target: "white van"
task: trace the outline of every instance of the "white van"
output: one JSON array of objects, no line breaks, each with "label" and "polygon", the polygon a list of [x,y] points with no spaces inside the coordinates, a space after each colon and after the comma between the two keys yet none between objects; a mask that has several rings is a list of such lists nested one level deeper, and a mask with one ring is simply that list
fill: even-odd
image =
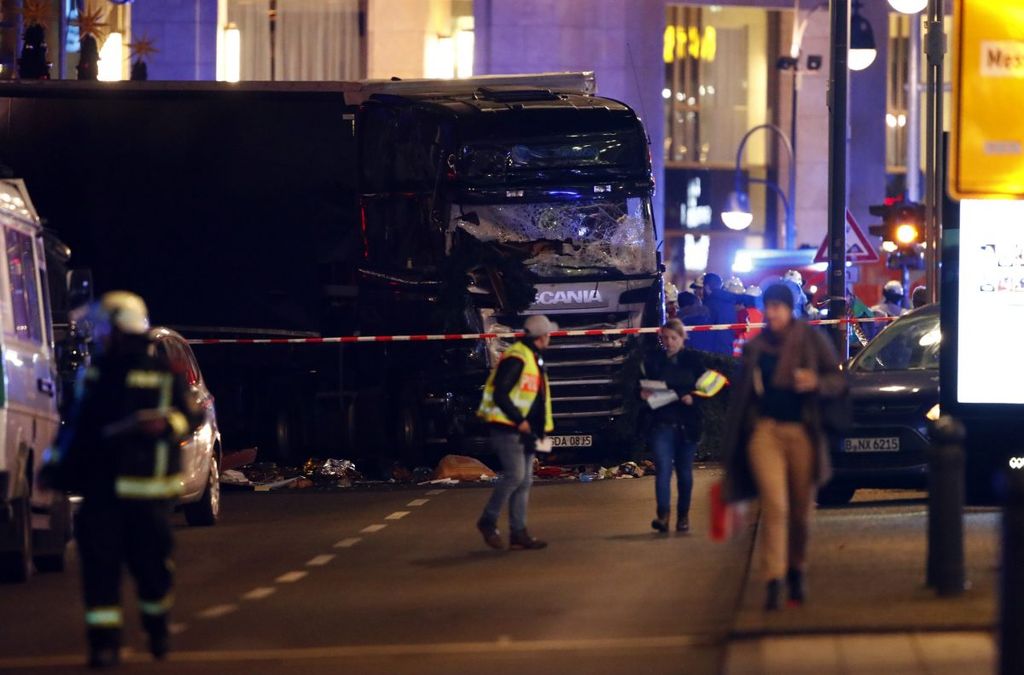
[{"label": "white van", "polygon": [[54,441],[59,425],[57,381],[53,342],[53,333],[41,223],[22,180],[0,180],[0,236],[4,249],[0,273],[0,364],[2,379],[0,386],[0,581],[26,581],[34,566],[41,571],[63,570],[65,546],[71,534],[70,506],[65,495],[38,489],[36,479],[44,450]]}]

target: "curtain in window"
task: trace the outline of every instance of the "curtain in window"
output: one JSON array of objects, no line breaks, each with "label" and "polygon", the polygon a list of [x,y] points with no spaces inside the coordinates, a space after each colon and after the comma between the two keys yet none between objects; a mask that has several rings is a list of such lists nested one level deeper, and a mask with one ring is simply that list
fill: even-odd
[{"label": "curtain in window", "polygon": [[238,27],[241,39],[240,79],[244,81],[268,81],[272,79],[271,62],[271,37],[270,0],[228,0],[228,22],[233,23]]},{"label": "curtain in window", "polygon": [[275,80],[321,80],[331,81],[360,79],[361,74],[361,57],[359,27],[359,0],[278,0],[275,42]]}]

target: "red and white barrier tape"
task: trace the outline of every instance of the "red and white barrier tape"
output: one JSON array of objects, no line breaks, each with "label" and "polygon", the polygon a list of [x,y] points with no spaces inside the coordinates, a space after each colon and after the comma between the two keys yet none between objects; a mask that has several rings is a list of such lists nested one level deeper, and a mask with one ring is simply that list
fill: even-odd
[{"label": "red and white barrier tape", "polygon": [[[380,343],[405,342],[448,341],[489,339],[514,339],[524,337],[524,332],[507,332],[501,333],[435,334],[408,335],[358,336],[298,338],[248,338],[226,339],[213,338],[187,340],[190,345],[274,345]],[[626,335],[655,334],[661,330],[657,327],[578,330],[558,330],[551,333],[551,337],[596,337],[610,335]],[[734,324],[700,325],[687,326],[687,332],[701,332],[727,330],[733,331],[764,328],[766,324],[762,323],[752,324],[738,323]],[[811,325],[832,325],[858,323],[888,323],[896,317],[877,317],[862,319],[821,320],[807,321]]]}]

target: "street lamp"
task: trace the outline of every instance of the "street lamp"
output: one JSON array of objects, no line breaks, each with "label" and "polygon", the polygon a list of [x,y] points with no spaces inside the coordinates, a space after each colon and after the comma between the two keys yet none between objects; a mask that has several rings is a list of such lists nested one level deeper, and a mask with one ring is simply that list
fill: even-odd
[{"label": "street lamp", "polygon": [[910,15],[919,13],[927,7],[928,0],[888,0],[890,6],[894,10],[900,13]]},{"label": "street lamp", "polygon": [[851,19],[850,32],[849,69],[855,71],[865,70],[872,65],[877,56],[877,50],[872,28],[870,23],[860,12],[862,4],[859,0],[855,0],[853,4],[853,13]]},{"label": "street lamp", "polygon": [[[775,132],[780,138],[787,151],[789,159],[789,184],[791,188],[795,185],[795,160],[792,145],[789,138],[780,127],[772,124],[762,124],[750,129],[743,137],[737,151],[734,175],[734,191],[730,194],[721,217],[724,225],[731,230],[743,230],[751,225],[753,218],[749,205],[749,196],[743,185],[743,177],[741,167],[743,153],[748,140],[756,131],[767,130]],[[786,215],[785,249],[794,249],[796,236],[793,200],[787,199],[786,195],[776,183],[764,179],[748,178],[749,183],[762,184],[774,191],[783,203]]]}]

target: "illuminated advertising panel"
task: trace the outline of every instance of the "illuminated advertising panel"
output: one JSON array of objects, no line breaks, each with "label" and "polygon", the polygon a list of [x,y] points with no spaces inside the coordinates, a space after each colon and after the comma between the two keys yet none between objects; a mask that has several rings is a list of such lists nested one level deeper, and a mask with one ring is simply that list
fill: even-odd
[{"label": "illuminated advertising panel", "polygon": [[1024,331],[1024,201],[996,200],[965,200],[960,203],[960,224],[957,365],[957,402],[965,404],[1024,404],[1024,360],[1021,356],[1020,346]]}]

